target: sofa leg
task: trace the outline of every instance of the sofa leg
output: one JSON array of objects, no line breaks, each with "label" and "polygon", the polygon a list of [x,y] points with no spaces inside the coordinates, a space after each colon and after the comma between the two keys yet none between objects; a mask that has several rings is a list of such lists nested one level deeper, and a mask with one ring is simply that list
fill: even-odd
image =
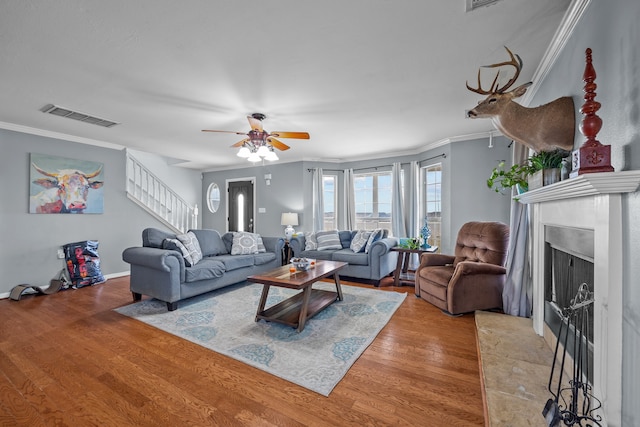
[{"label": "sofa leg", "polygon": [[142,294],[140,293],[132,292],[133,301],[136,302],[137,302],[141,301],[142,297]]},{"label": "sofa leg", "polygon": [[168,311],[175,311],[177,309],[178,303],[176,302],[168,302],[166,303],[167,305]]}]

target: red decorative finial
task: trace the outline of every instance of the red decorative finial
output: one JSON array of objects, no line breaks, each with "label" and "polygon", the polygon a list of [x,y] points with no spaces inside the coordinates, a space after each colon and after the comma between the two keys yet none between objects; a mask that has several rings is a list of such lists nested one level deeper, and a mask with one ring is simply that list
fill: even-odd
[{"label": "red decorative finial", "polygon": [[596,73],[592,63],[592,49],[586,48],[586,64],[583,76],[584,86],[584,98],[585,102],[579,111],[585,116],[579,126],[580,131],[587,139],[581,147],[572,153],[572,166],[571,178],[585,173],[600,172],[610,172],[614,170],[610,162],[610,145],[603,145],[595,138],[602,127],[602,119],[595,113],[600,109],[601,104],[594,100],[597,86],[595,83]]}]

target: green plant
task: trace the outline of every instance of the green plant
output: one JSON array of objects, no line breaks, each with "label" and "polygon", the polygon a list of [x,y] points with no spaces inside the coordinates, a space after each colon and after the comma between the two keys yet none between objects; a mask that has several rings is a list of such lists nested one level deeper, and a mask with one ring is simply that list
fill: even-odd
[{"label": "green plant", "polygon": [[562,160],[565,157],[569,154],[567,151],[561,150],[555,150],[553,151],[541,151],[529,157],[528,161],[530,165],[534,172],[539,170],[548,169],[558,168],[561,166]]},{"label": "green plant", "polygon": [[420,239],[418,238],[409,238],[406,242],[406,243],[401,244],[400,247],[407,249],[418,249],[420,246]]},{"label": "green plant", "polygon": [[524,164],[518,164],[514,165],[510,168],[505,170],[505,162],[501,161],[493,170],[491,175],[487,180],[487,186],[496,192],[501,193],[506,189],[510,188],[517,185],[521,187],[525,192],[528,188],[527,176],[534,172],[528,162]]}]

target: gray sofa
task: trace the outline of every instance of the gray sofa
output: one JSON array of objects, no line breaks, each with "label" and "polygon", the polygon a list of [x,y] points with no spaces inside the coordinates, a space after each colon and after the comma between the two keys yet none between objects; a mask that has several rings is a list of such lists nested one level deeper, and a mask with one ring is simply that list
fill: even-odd
[{"label": "gray sofa", "polygon": [[378,286],[381,279],[387,276],[395,270],[397,262],[397,252],[389,251],[392,247],[397,246],[398,240],[393,237],[386,237],[386,229],[382,239],[374,241],[368,253],[360,252],[356,253],[350,249],[351,242],[357,231],[342,230],[338,232],[342,249],[326,250],[305,250],[306,236],[299,234],[291,239],[290,246],[295,257],[348,262],[348,266],[340,270],[340,276],[366,279]]},{"label": "gray sofa", "polygon": [[200,246],[203,258],[192,266],[188,266],[181,252],[170,248],[169,239],[176,239],[176,235],[153,228],[146,228],[142,234],[142,247],[133,247],[123,250],[122,259],[130,265],[130,288],[134,301],[139,301],[144,294],[162,301],[166,302],[169,311],[176,310],[178,301],[233,284],[245,281],[248,276],[263,272],[281,266],[284,239],[276,237],[261,237],[266,252],[243,255],[231,255],[233,233],[226,233],[222,236],[215,230],[191,230],[196,236]]}]

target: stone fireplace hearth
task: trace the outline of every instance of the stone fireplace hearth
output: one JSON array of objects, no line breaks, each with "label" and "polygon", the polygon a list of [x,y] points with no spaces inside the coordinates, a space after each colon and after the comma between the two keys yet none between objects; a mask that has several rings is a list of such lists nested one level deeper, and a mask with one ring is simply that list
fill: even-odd
[{"label": "stone fireplace hearth", "polygon": [[603,402],[603,415],[608,425],[616,426],[621,424],[622,378],[622,312],[623,308],[622,293],[622,193],[636,191],[640,182],[640,170],[586,174],[520,195],[520,202],[530,205],[531,266],[533,285],[533,328],[538,335],[544,335],[545,226],[574,227],[593,231],[594,297],[594,375],[593,386],[595,395]]}]

